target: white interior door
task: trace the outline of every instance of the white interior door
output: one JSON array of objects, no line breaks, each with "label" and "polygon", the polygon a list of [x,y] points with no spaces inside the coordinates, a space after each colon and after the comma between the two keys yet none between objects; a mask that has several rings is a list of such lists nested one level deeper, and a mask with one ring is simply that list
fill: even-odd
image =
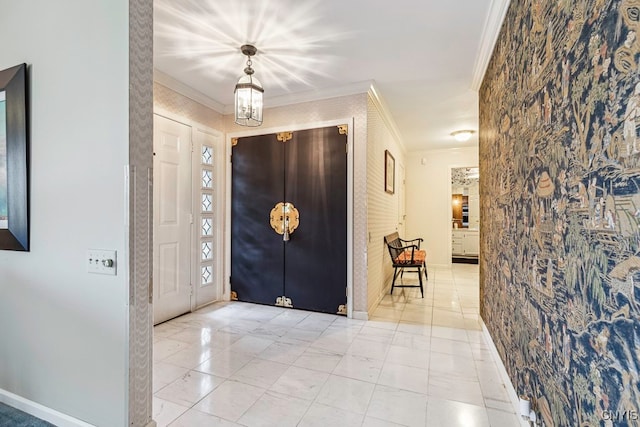
[{"label": "white interior door", "polygon": [[154,114],[154,166],[153,189],[154,234],[153,253],[153,299],[154,325],[190,311],[192,290],[190,280],[190,243],[192,208],[191,197],[191,128],[187,126]]}]

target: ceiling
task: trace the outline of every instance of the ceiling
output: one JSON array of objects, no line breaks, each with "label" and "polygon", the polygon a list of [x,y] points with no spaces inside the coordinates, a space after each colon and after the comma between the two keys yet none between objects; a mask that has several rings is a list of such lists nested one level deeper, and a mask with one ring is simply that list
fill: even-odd
[{"label": "ceiling", "polygon": [[253,59],[255,74],[265,89],[265,107],[363,92],[373,86],[408,151],[446,148],[477,145],[477,131],[468,142],[456,142],[450,133],[462,129],[478,130],[478,89],[505,13],[510,0],[461,0],[454,2],[427,0],[402,0],[398,3],[383,0],[154,0],[154,63],[156,80],[221,112],[233,112],[233,89],[245,66],[246,58],[240,51],[240,46],[249,42],[257,47],[258,53]]}]

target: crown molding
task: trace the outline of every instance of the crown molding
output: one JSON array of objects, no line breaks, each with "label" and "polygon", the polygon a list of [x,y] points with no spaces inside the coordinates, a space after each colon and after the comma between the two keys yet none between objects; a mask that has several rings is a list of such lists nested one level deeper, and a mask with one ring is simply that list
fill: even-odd
[{"label": "crown molding", "polygon": [[475,62],[472,80],[471,89],[477,92],[480,88],[487,68],[493,52],[494,47],[500,32],[504,18],[510,4],[510,0],[491,0],[489,11],[486,18]]},{"label": "crown molding", "polygon": [[[215,111],[221,114],[224,114],[225,106],[221,103],[207,96],[195,89],[183,83],[163,72],[154,68],[153,78],[155,82],[160,84],[182,95],[210,108]],[[233,112],[233,105],[231,108],[231,112]]]},{"label": "crown molding", "polygon": [[[264,109],[284,106],[306,102],[310,102],[344,96],[367,93],[372,84],[372,80],[369,80],[336,87],[317,89],[302,92],[271,97],[264,97]],[[234,113],[234,105],[224,105],[224,115]]]},{"label": "crown molding", "polygon": [[374,81],[372,81],[369,86],[368,92],[367,92],[374,105],[379,111],[384,122],[388,127],[392,135],[400,147],[404,154],[407,151],[405,144],[397,125],[390,112],[389,108],[377,89]]}]

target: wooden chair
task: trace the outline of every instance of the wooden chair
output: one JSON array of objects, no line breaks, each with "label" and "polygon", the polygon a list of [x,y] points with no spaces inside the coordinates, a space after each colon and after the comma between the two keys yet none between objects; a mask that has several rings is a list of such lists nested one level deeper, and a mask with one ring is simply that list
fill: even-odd
[{"label": "wooden chair", "polygon": [[[408,240],[401,239],[397,232],[384,237],[385,243],[388,249],[394,269],[394,274],[392,282],[391,295],[395,287],[419,287],[421,292],[422,297],[424,297],[422,277],[424,271],[425,279],[429,280],[426,268],[426,250],[420,250],[420,243],[424,240],[420,238]],[[419,285],[394,285],[399,274],[401,279],[405,270],[418,274]]]}]

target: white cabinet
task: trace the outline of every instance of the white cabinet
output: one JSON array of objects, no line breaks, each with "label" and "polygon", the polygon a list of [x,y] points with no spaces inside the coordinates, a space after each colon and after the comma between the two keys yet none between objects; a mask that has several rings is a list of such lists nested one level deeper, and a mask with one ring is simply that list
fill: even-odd
[{"label": "white cabinet", "polygon": [[467,257],[477,257],[479,253],[479,235],[478,230],[453,229],[452,232],[452,256]]}]

